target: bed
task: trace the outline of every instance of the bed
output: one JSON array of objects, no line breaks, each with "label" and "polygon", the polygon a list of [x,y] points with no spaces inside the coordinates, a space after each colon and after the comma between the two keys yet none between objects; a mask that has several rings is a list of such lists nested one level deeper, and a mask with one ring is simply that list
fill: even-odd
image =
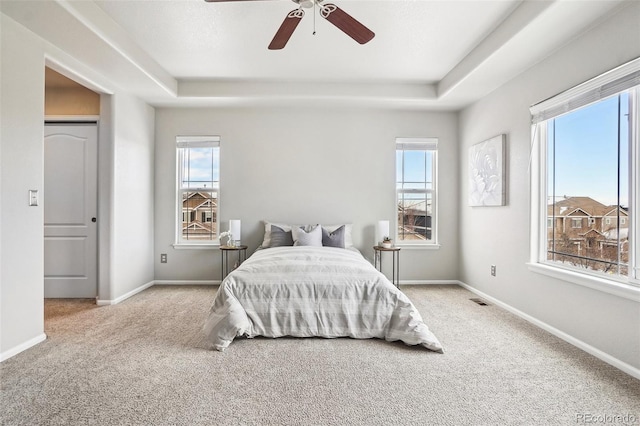
[{"label": "bed", "polygon": [[420,314],[405,294],[397,288],[353,247],[309,246],[266,246],[269,249],[258,250],[225,278],[221,284],[204,325],[204,331],[213,348],[224,351],[236,337],[243,336],[250,338],[257,336],[274,337],[322,337],[326,338],[349,337],[358,339],[377,338],[389,341],[402,341],[408,345],[419,345],[436,352],[443,352],[442,345],[423,321]]}]

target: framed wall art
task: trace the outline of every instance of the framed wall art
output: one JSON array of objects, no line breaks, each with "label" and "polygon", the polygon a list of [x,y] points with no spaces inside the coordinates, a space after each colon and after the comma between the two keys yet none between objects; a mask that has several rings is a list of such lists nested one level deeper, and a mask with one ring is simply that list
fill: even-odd
[{"label": "framed wall art", "polygon": [[502,134],[471,146],[469,149],[469,161],[468,165],[469,181],[469,206],[504,206],[506,203],[506,187],[505,176],[506,172],[505,163],[505,145],[506,135]]}]

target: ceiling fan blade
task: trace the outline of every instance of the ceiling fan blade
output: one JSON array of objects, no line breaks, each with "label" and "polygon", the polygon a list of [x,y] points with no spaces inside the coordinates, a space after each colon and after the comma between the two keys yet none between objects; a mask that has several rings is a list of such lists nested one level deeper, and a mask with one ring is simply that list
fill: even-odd
[{"label": "ceiling fan blade", "polygon": [[288,14],[275,35],[268,47],[269,50],[278,50],[284,48],[287,43],[304,15],[304,11],[301,9],[295,9]]},{"label": "ceiling fan blade", "polygon": [[373,39],[375,35],[372,31],[334,4],[329,3],[321,5],[320,14],[326,19],[360,44],[364,44]]}]

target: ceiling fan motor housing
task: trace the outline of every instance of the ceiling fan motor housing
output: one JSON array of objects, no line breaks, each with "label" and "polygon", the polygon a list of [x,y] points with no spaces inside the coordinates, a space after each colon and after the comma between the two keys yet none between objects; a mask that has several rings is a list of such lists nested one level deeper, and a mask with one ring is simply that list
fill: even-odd
[{"label": "ceiling fan motor housing", "polygon": [[295,3],[300,5],[301,7],[306,8],[310,8],[314,6],[314,3],[317,3],[313,0],[291,0]]}]

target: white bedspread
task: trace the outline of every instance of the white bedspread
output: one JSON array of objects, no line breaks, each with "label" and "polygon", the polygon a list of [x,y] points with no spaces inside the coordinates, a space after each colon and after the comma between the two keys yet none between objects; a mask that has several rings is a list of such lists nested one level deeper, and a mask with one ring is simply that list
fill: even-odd
[{"label": "white bedspread", "polygon": [[215,349],[224,350],[236,336],[255,336],[278,337],[286,336],[305,337],[315,336],[326,337],[378,338],[393,341],[400,340],[409,345],[421,345],[433,351],[442,352],[442,345],[425,324],[411,301],[357,251],[326,247],[275,247],[256,252],[225,278],[219,289],[204,328]]}]

